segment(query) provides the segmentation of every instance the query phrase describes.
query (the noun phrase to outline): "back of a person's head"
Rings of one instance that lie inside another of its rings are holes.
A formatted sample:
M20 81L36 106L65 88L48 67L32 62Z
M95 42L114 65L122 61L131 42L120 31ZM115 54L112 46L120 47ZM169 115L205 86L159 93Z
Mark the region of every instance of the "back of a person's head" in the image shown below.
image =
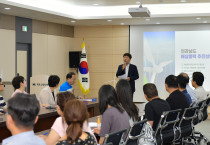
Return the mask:
M166 77L165 82L166 85L167 83L168 88L178 88L178 84L177 77L173 75L168 75L170 76Z
M198 86L202 86L204 81L204 75L200 72L193 72L192 78L194 82L195 81Z
M177 78L178 84L181 89L185 89L186 87L187 82L188 83L186 78L184 76L180 75L178 75Z
M130 53L124 53L123 57L126 56L128 56L131 60L132 56Z
M68 91L64 91L66 92L59 92L57 95L57 105L60 107L61 111L64 111L64 108L65 104L67 101L75 99L75 98L74 94Z
M24 83L24 77L22 76L18 76L14 77L12 81L12 86L13 84L14 89L19 89L20 87L20 83Z
M123 79L119 80L116 86L117 99L118 99L120 103L123 107L130 117L136 120L138 119L138 109L133 102L133 100L131 88L129 82L126 80Z
M56 75L50 75L48 79L48 83L49 87L55 87L59 84L60 80L60 78Z
M73 75L77 75L73 72L69 72L66 76L66 79L71 79Z
M156 87L155 84L151 83L148 83L143 86L143 91L145 95L149 98L157 97L158 96L158 92Z
M180 75L184 77L185 77L185 78L188 84L189 82L189 77L187 73L181 72L183 73L178 74Z
M99 95L99 105L100 113L103 114L107 108L108 106L109 105L115 107L121 112L123 112L119 105L120 104L117 98L117 95L115 90L113 86L109 85L103 85L99 90L98 97Z
M40 109L40 105L35 95L30 95L22 93L17 93L14 97L8 100L7 110L9 115L11 115L11 116L14 121L17 128L30 128L32 129L34 125L36 118L38 115Z
M66 122L68 126L66 133L67 133L67 140L68 140L70 144L74 143L75 141L76 140L81 136L82 132L83 123L88 119L88 114L86 106L83 102L80 101L75 99L76 100L70 100L65 104L64 113L64 117Z

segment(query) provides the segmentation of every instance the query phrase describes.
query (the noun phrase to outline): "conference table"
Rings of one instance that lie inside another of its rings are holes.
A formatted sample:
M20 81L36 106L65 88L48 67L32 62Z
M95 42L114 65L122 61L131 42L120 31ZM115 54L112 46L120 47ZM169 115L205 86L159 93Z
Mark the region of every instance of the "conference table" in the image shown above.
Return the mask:
M50 129L52 126L55 120L59 115L57 113L56 109L52 109L40 108L39 117L38 121L35 125L34 127L34 131L35 133ZM6 115L0 115L0 142L1 144L2 140L10 136L11 136L11 134L9 130L7 129L6 124ZM89 118L96 116L100 114L99 111L99 103L97 102L86 102L84 101L87 107L89 115Z

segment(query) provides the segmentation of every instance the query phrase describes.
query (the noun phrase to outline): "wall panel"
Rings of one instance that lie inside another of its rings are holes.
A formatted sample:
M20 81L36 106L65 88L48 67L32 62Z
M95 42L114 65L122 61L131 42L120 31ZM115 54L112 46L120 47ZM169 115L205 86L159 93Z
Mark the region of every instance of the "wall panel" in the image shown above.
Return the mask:
M33 33L48 34L48 22L36 20L32 20L33 25L32 26Z
M108 38L112 37L113 33L112 35L113 31L112 26L76 26L74 31L74 35L77 39L78 37L81 38L83 37L88 38L101 38L108 37Z
M1 13L0 16L0 29L16 30L15 29L15 17L14 16L6 15Z
M42 74L48 74L48 66L47 68L48 64L48 35L42 34L33 33L32 36L33 40L32 38L32 56L33 54L32 59L32 76Z
M114 37L113 40L113 54L119 54L123 55L124 53L128 51L129 45L129 37Z
M59 76L61 80L60 83L61 85L64 81L65 83L65 78L66 74L70 71L69 66L69 58L68 54L71 49L72 49L73 45L73 38L69 37L65 37L52 35L41 34L33 33L33 63L33 75L46 74L48 75L55 74Z
M3 80L4 81L12 81L13 78L15 74L15 41L15 32L14 30L10 30L0 29L0 62L0 74L2 74Z
M129 52L129 26L75 26L74 35L75 36L74 41L74 46L73 50L76 51L81 51L81 46L83 38L84 36L85 40L86 48L87 53L88 63L90 74L90 94L86 97L91 97L93 98L98 97L98 91L100 87L104 84L107 84L114 85L113 81L108 83L108 81L112 81L114 78L119 64L121 64L123 60L123 56L122 55L127 52ZM74 89L75 89L74 93L76 94L74 95L82 95L81 90L80 92L79 87L75 83Z

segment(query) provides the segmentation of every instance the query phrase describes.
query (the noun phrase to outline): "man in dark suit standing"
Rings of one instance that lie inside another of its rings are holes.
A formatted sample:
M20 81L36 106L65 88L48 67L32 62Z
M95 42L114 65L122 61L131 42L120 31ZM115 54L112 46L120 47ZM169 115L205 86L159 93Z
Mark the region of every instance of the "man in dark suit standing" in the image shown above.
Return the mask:
M135 79L136 81L139 77L138 71L136 66L132 64L130 64L130 61L132 57L130 53L125 53L123 56L123 58L124 64L119 65L116 75L117 77L122 75L126 74L127 78L128 82L129 81L131 87L132 95L135 91Z

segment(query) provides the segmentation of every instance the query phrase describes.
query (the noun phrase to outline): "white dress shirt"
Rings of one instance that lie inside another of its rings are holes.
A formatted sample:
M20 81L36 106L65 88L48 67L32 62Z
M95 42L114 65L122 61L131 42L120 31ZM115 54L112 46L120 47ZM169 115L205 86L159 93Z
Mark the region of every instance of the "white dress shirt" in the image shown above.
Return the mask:
M196 88L195 91L198 102L203 101L203 100L207 99L207 94L208 94L202 86L200 86Z
M126 66L125 70L126 68L125 73L128 78L128 73L130 64L126 65Z
M56 95L57 95L56 91L54 89L54 98L53 95L49 86L48 86L44 88L43 88L40 93L39 99L42 104L45 104L49 106L53 106L57 104L57 99Z

